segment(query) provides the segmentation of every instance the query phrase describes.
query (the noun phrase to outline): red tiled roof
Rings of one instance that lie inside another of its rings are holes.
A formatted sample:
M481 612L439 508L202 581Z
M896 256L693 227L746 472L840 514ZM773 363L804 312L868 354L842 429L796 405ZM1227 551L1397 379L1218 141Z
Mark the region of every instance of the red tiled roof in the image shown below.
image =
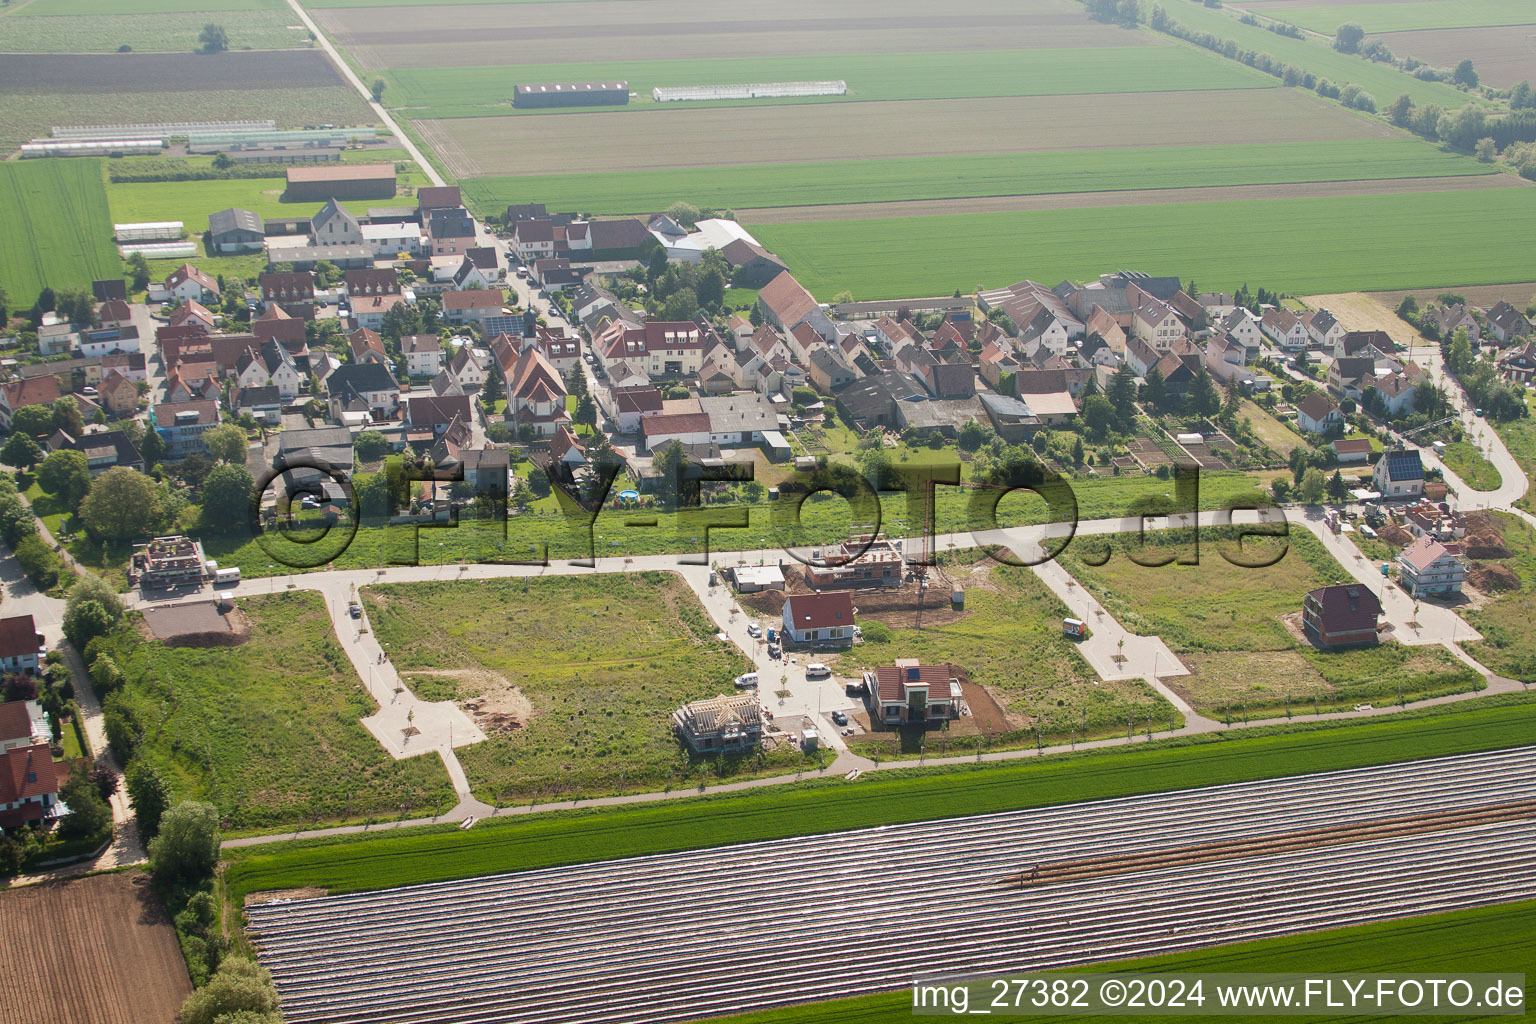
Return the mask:
M31 735L31 718L26 702L18 700L0 703L0 741L13 741L19 739L29 739Z
M950 667L946 664L907 666L889 665L876 667L877 695L879 699L890 701L905 700L905 685L911 683L926 684L929 688L930 701L937 700L948 701L950 697L949 680L954 676Z
M759 291L758 299L778 317L782 323L793 325L808 316L818 307L815 299L787 270L779 274Z
M13 748L0 757L0 805L17 802L57 792L62 781L63 770L62 763L53 762L49 746L44 742L30 746Z
M847 591L821 594L795 595L789 598L785 605L790 615L790 622L795 629L816 629L840 626L853 626L854 614L851 596Z

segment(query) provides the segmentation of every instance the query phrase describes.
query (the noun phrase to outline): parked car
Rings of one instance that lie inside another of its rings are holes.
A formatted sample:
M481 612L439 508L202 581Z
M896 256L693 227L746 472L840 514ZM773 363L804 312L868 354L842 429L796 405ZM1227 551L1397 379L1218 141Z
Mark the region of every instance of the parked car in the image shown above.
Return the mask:
M355 619L359 619L362 614L362 608L360 604L354 601L349 604L348 609L349 615Z
M782 653L781 648L777 642L769 641L767 648L769 657L776 660L780 658Z
M749 636L755 639L762 637L762 629L760 625L754 622L748 625L747 630Z
M757 673L745 673L735 678L734 683L736 689L753 689L757 688L759 681Z
M807 678L821 678L831 676L831 670L827 665L820 663L811 663L806 666L805 670Z
M1357 712L1362 712L1374 710L1373 705L1368 703L1354 705L1354 710Z
M848 717L842 710L832 712L831 717L834 723L840 726L846 726L848 723Z

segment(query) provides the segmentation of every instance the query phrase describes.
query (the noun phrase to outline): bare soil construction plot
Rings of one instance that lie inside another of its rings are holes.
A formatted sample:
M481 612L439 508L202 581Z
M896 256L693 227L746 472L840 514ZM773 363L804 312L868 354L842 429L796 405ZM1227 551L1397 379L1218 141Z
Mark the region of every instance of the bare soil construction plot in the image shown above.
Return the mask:
M11 954L0 958L0 1019L10 1024L164 1024L171 1019L192 988L176 937L159 898L150 888L147 875L116 873L23 887L0 894L0 931Z
M792 0L730 17L711 0L655 0L642 4L593 0L575 11L566 3L329 9L313 12L320 27L367 68L395 68L616 60L672 59L689 54L716 57L1078 47L1111 45L1160 45L1150 33L1129 32L1090 21L1081 7L1066 0L1033 0L1027 5L1005 0L965 0L939 8L923 0L840 0L839 4Z
M1495 305L1500 301L1507 301L1522 310L1536 300L1536 281L1509 284L1461 287L1454 286L1410 290L1422 304L1426 299L1433 300L1441 293L1450 292L1463 296L1469 303L1487 308ZM1403 290L1365 293L1372 299L1389 309L1395 309L1405 295L1411 292Z
M1395 54L1415 57L1435 66L1452 67L1464 58L1472 58L1482 83L1508 89L1520 81L1531 79L1536 68L1536 24L1530 25L1428 30L1384 33L1373 37L1385 43Z
M1291 89L1183 92L1175 105L1163 94L1119 94L772 106L587 113L515 118L471 118L417 121L420 132L458 178L517 169L524 174L612 171L616 152L629 170L783 162L790 154L822 160L850 160L1008 152L1034 152L1119 147L1201 145L1216 137L1226 142L1289 142L1395 136L1395 130Z
M1490 188L1527 187L1533 183L1509 174L1273 184L1088 192L1065 192L1042 195L1002 196L957 199L741 209L736 212L743 223L765 224L853 220L857 219L1080 208L1156 204L1411 193Z

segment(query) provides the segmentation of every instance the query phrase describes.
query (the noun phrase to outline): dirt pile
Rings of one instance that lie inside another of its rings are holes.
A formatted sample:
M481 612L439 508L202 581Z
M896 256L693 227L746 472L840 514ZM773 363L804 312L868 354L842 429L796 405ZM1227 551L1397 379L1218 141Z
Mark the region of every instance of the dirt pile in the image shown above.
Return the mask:
M1394 524L1388 523L1378 530L1379 538L1389 544L1400 547L1405 547L1413 542L1414 538L1411 532L1405 528Z
M1488 594L1514 591L1520 589L1521 581L1518 575L1506 566L1496 565L1478 564L1468 571L1468 581L1477 589Z

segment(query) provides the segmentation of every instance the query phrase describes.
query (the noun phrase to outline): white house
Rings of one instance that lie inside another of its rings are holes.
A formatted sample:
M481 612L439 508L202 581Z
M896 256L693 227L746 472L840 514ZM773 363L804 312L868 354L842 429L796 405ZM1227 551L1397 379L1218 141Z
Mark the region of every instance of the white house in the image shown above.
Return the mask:
M0 619L0 671L7 673L21 673L36 674L39 664L39 653L43 640L36 628L32 615L26 614Z
M1297 352L1305 349L1310 339L1306 325L1299 317L1288 311L1277 307L1266 311L1260 323L1264 333L1286 352Z
M1424 473L1420 456L1416 449L1386 451L1378 461L1373 472L1373 485L1380 494L1388 498L1417 498L1422 496L1424 489Z
M423 250L423 238L420 226L412 222L387 222L360 225L363 243L368 246L376 258L391 259L402 253L417 255Z
M1297 403L1297 425L1303 432L1324 434L1343 424L1343 415L1338 406L1328 399L1321 392L1313 391Z
M406 335L401 337L400 344L406 362L409 375L413 377L434 377L442 367L443 352L440 340L437 335Z
M845 590L815 594L799 594L789 597L783 605L782 618L784 632L794 643L851 646L854 634L854 611L850 593Z
M1346 330L1328 310L1321 308L1306 315L1304 319L1311 343L1331 350L1342 340Z

